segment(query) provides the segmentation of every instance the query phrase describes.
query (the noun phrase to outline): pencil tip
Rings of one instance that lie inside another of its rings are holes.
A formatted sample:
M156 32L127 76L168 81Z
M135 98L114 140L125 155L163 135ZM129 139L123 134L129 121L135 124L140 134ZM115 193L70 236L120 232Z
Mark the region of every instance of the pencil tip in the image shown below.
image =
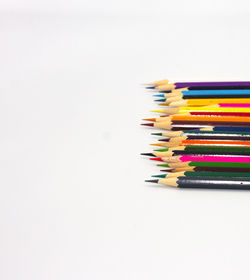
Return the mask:
M156 156L152 153L142 153L139 155L148 156Z
M151 110L150 112L163 113L164 113L164 110Z
M165 142L169 142L170 138L161 138L163 139L159 139L158 141Z
M163 94L156 94L152 96L155 97L160 97L164 98L166 96Z
M140 125L147 126L153 127L155 125L152 123L144 123Z
M166 176L166 174L161 174L159 175L153 175L150 177L161 178L165 178Z
M148 119L143 119L144 121L148 121L155 122L156 120L156 118L146 118Z
M166 102L166 101L165 97L164 99L156 99L153 101L158 102Z
M149 144L152 146L162 146L162 143L152 143L154 144Z
M169 164L157 164L157 166L164 167L170 167Z
M156 180L145 180L145 182L154 183L158 183L158 182L157 178Z
M151 135L160 136L162 136L162 133L151 133Z
M150 160L161 161L163 161L162 158L156 157L154 158L150 158Z

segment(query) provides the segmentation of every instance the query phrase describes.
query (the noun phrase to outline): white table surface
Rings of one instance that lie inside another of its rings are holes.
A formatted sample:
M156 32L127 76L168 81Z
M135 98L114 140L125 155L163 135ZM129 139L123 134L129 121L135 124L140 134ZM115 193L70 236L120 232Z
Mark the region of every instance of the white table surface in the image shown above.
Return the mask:
M145 184L144 180L159 172L154 163L141 157L140 152L150 152L149 143L155 140L150 134L151 130L139 126L141 118L153 116L148 110L155 108L151 95L141 87L141 83L167 77L173 81L190 80L250 80L249 34L250 22L248 14L232 13L226 14L165 16L127 14L115 15L101 14L4 12L0 20L0 125L1 129L0 168L0 219L1 223L0 278L4 280L26 280L107 279L112 280L145 279L179 279L205 280L216 279L249 279L250 223L250 192L237 191L179 190Z

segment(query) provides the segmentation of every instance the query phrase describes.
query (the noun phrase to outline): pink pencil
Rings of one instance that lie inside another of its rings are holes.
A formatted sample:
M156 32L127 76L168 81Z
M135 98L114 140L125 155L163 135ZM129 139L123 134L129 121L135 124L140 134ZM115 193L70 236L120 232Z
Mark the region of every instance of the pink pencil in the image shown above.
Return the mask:
M250 163L250 156L229 156L225 155L221 156L210 155L206 156L186 155L181 155L183 156L164 157L160 158L161 157L150 158L150 160L161 161L170 163L183 162L193 161L206 162L214 162L241 163Z
M184 155L179 157L179 160L183 162L190 161L196 161L215 162L223 162L246 163L250 163L250 156L213 156L214 155L208 156L196 156L188 155Z
M219 105L218 103L219 107L230 107L245 108L250 108L250 103L219 103Z

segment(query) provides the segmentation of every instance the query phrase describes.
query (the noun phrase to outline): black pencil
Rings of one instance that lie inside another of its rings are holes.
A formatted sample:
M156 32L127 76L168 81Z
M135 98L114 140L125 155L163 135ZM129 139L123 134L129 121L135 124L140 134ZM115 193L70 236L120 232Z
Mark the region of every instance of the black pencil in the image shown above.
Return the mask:
M148 182L155 183L165 185L172 187L183 188L206 189L225 189L246 190L250 190L250 179L246 177L229 178L219 177L189 177L181 176L179 177L168 178L164 179L148 180L145 181Z

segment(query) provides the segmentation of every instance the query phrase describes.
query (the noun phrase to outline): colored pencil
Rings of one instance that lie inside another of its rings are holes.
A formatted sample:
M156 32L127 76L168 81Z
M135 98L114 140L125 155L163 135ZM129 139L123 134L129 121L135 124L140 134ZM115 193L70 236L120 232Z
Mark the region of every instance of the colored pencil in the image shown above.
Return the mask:
M225 189L246 190L250 190L250 179L247 177L237 177L227 178L227 180L226 181L224 177L191 177L182 176L175 178L176 177L163 179L150 180L146 180L146 182L161 184L166 185L172 187L184 188L205 189Z
M175 156L159 158L149 158L152 160L167 162L167 163L174 162L187 162L192 161L211 162L221 162L226 163L224 162L241 163L250 163L250 156L242 156L222 155L182 155L180 156Z
M240 90L198 90L194 91L186 90L174 90L169 93L165 93L153 95L154 97L158 97L167 98L175 96L179 96L185 99L186 97L188 100L188 96L196 96L196 98L200 98L200 96L207 96L207 98L210 98L211 95L213 99L213 96L221 96L221 98L224 96L232 96L232 98L240 96L247 96L245 97L250 96L250 89L244 89Z
M169 120L174 121L191 121L200 122L204 122L208 121L208 117L202 116L198 116L180 115L176 115L169 117ZM212 122L250 122L250 117L209 117L209 121Z
M223 167L203 166L187 166L189 167L171 168L167 167L167 169L161 170L159 171L164 172L174 173L186 171L199 172L218 172L235 173L249 173L250 175L250 168L245 168L227 167Z
M250 156L250 147L248 146L217 146L178 146L176 147L172 147L167 149L167 151L154 151L150 153L142 153L141 155L153 157L169 157L181 155L225 155L240 156L244 155L246 156Z
M154 126L160 128L171 127L172 122L184 122L188 124L189 123L205 123L203 124L215 122L216 124L225 123L230 123L230 124L234 123L234 126L239 126L235 124L237 123L241 123L245 124L246 123L250 123L250 117L235 117L225 116L221 117L217 116L208 116L210 117L204 116L194 116L187 114L183 114L179 115L174 115L167 117L160 118L157 120L153 120L159 123L157 124L164 123L164 126L162 127L158 125L159 126L152 125L148 123L149 124L143 124L141 125ZM151 119L147 119L145 120L149 120Z
M248 136L244 136L238 135L240 136L235 135L231 135L227 134L223 135L216 135L210 134L212 135L206 135L199 134L195 135L188 135L180 136L180 137L179 141L186 140L227 140L246 141L250 141L250 135ZM160 142L170 142L173 137L171 138L161 138L157 140Z
M173 107L164 108L164 109L153 110L150 112L162 113L170 115L181 114L186 114L192 112L205 112L208 114L211 112L229 112L246 113L250 113L250 108L245 108L227 107L220 107L214 106L212 107L202 106L200 107L177 107L173 108Z
M154 143L149 145L155 146L166 147L173 147L179 145L183 145L183 146L187 145L204 146L234 146L249 147L250 145L250 141L240 141L234 140L236 141L224 140L201 140L197 139L193 140L186 140L180 139L178 138L180 137L175 137L179 139L176 139L172 138L168 142Z
M146 126L176 131L177 130L187 130L204 128L212 126L223 127L229 127L233 125L230 121L226 122L221 120L222 121L209 121L210 118L212 118L212 117L208 117L207 120L197 122L193 121L166 121L150 123L144 123L140 125ZM234 127L244 127L248 128L250 127L250 123L248 121L247 123L243 122L235 122L233 123Z
M244 172L221 172L203 171L183 171L181 172L169 172L166 174L152 175L152 177L159 178L167 178L183 176L188 177L226 177L224 178L231 177L250 177L250 173Z
M250 82L248 81L237 81L239 82L233 81L229 81L231 82L183 82L171 84L168 83L157 86L155 87L159 90L172 90L180 88L188 88L191 90L194 88L200 88L198 89L209 88L227 89L236 88L244 88L244 89L249 87L250 89Z
M208 99L210 95L211 96L233 96L233 97L237 96L238 99L238 96L250 96L250 89L245 89L233 90L229 89L231 90L200 90L192 91L188 90L174 91L170 93L178 95L184 98L190 96L196 96L196 98L199 98L201 96L207 96ZM166 95L164 94L165 97L167 95L168 98L168 92Z
M250 127L235 127L231 125L230 127L225 127L221 126L215 127L217 126L212 126L204 128L199 129L202 131L218 131L222 132L223 131L228 132L232 131L245 132L250 132Z
M243 99L237 98L199 98L193 99L171 98L173 99L168 100L167 104L169 104L169 106L177 107L186 106L205 106L218 104L222 107L224 106L225 108L225 105L221 106L221 104L235 104L236 107L239 104L250 104L250 98L241 98Z
M227 168L225 167L234 168L250 168L250 163L228 162L218 162L196 161L193 161L189 162L183 162L171 163L157 164L157 166L172 168L174 169L179 168L186 168L194 166L204 167L208 167Z
M201 140L230 140L245 141L249 141L250 139L250 134L248 133L243 134L241 133L216 133L198 133L192 132L194 133L189 133L185 134L185 131L177 131L178 132L182 132L182 133L179 137L178 141L187 140L192 140L196 139ZM176 137L168 137L167 135L167 138L162 138L158 139L158 141L165 142L169 142L172 138L176 139ZM187 130L186 131L190 131L188 130Z
M188 130L184 131L172 131L156 133L151 133L151 135L158 136L162 136L171 138L172 137L191 136L200 136L205 137L216 136L220 136L224 137L225 136L229 138L230 137L239 137L243 138L246 137L250 137L250 132L232 131L216 131L198 130Z

